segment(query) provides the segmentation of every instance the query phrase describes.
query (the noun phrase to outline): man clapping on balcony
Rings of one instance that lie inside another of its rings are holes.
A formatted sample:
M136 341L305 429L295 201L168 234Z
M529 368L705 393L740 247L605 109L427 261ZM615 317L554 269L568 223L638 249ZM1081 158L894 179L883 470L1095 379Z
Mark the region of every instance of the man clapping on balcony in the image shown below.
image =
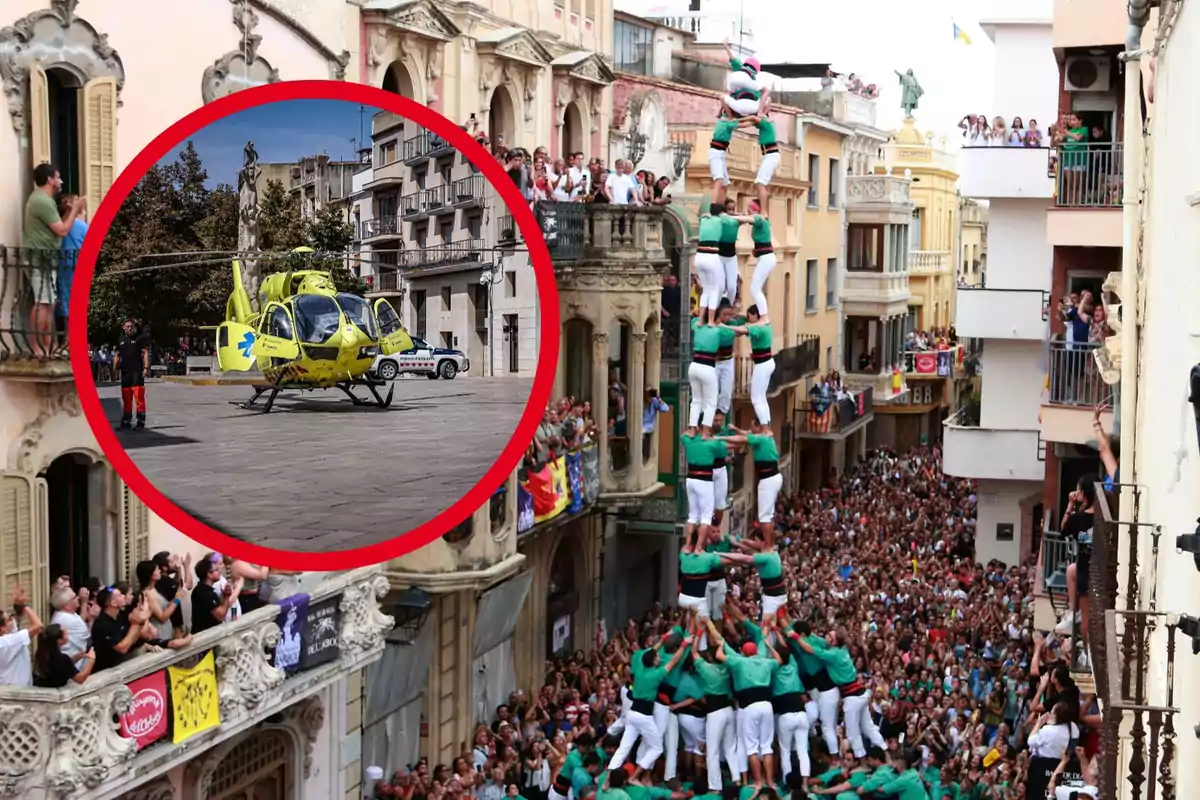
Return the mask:
M28 686L32 684L32 672L29 649L33 637L37 636L43 629L43 624L29 604L28 595L22 587L16 586L12 592L13 614L0 609L0 685ZM23 616L28 625L23 630L19 626L19 621Z

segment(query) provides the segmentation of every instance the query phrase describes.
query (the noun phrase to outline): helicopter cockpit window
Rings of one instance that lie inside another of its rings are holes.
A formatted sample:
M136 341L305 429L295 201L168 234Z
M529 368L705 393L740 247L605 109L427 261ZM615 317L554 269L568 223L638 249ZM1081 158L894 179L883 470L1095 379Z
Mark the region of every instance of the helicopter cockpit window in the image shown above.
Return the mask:
M306 344L321 344L337 333L341 326L341 311L338 305L331 297L320 295L299 295L292 299L300 341Z
M378 338L374 316L371 312L367 301L363 298L352 294L341 293L337 295L337 300L349 320L369 337L373 340Z
M377 308L378 323L380 329L381 335L387 336L403 328L400 318L390 304L382 303Z
M267 320L267 335L290 341L295 337L291 320L286 310L281 306L275 306L272 310Z

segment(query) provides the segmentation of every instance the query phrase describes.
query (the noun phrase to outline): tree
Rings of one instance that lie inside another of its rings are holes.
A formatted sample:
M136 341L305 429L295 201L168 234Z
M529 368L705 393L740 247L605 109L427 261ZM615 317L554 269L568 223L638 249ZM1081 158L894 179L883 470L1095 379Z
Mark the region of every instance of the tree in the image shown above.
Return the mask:
M326 205L317 211L313 219L306 221L306 235L311 247L319 253L349 253L354 236L354 226L346 217L346 211L340 206ZM326 257L315 260L310 268L330 271L339 290L363 295L367 288L365 282L354 275L347 266L347 259L343 257Z
M259 198L259 247L264 251L280 251L285 252L308 244L305 228L298 197L287 191L279 181L269 180Z

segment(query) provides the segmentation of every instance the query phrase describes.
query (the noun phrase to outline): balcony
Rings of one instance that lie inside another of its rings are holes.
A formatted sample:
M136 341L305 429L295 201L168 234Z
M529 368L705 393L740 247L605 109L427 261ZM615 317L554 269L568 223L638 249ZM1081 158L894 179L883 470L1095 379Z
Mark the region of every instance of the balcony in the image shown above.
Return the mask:
M924 251L916 250L908 252L907 263L909 276L948 274L953 271L954 262L949 251Z
M1126 0L1055 0L1054 5L1052 45L1056 50L1071 48L1089 48L1110 45L1124 45L1128 26L1127 5Z
M447 244L416 249L403 252L399 259L399 268L406 278L412 279L423 275L438 274L468 269L479 269L490 256L483 239L471 239Z
M497 220L497 243L504 244L514 245L523 239L520 229L514 218L511 214L501 214Z
M848 222L864 224L893 224L910 225L912 217L911 179L889 175L846 176L846 209Z
M1094 445L1096 437L1093 428L1095 407L1100 403L1110 407L1113 402L1113 388L1103 380L1102 372L1095 356L1104 345L1097 342L1070 344L1060 341L1051 341L1050 345L1047 394L1042 404L1040 415L1042 436L1046 441ZM1107 431L1112 429L1113 411L1104 411L1100 417Z
M398 188L404 180L406 167L403 162L397 160L375 168L370 180L363 184L362 190L378 190L388 188Z
M890 272L880 270L847 268L845 276L842 298L844 315L883 318L897 316L906 313L911 294L909 286L909 274L907 270Z
M366 220L359 223L359 239L363 242L379 241L402 236L402 232L399 220L394 215L381 218Z
M958 287L957 292L955 326L959 337L1027 341L1045 341L1049 334L1048 316L1049 292L1036 289L994 289L980 287Z
M74 380L68 352L67 332L57 330L54 309L65 288L68 299L74 273L75 251L48 251L0 245L0 378L18 378L57 381Z
M827 118L837 123L855 127L876 127L877 101L867 99L853 92L843 89L832 89L820 91L779 92L778 102L800 108Z
M798 403L795 411L793 429L795 437L807 439L842 440L854 432L866 427L873 418L874 400L874 390L868 387L851 398L824 404L808 400Z
M1057 149L1054 163L1055 199L1047 218L1047 235L1049 244L1057 246L1104 247L1123 247L1122 216L1123 144L1096 143L1085 145L1078 150Z
M388 582L377 565L346 573L331 573L308 595L307 620L298 641L282 638L279 621L284 608L275 603L195 636L189 647L138 656L119 666L93 674L84 683L56 689L2 686L0 696L8 721L0 740L0 764L4 795L39 800L43 798L111 798L122 794L133 779L146 781L274 716L313 710L311 704L299 705L327 686L380 659L393 619L381 611L380 602L388 592ZM172 702L191 703L196 720L219 719L217 724L188 733L175 721L172 738L166 737ZM187 682L189 697L173 698L167 667L200 668ZM286 643L301 649L295 671L276 668L276 649ZM335 623L328 631L315 620L331 616ZM129 725L142 732L136 739L120 732ZM331 713L317 702L314 713ZM321 653L309 662L309 652Z
M541 202L536 205L535 213L557 270L562 274L577 268L580 262L595 261L617 261L642 264L667 258L663 240L664 211L661 206L628 206L597 204Z
M455 152L454 148L445 140L430 131L424 131L412 137L405 139L402 146L402 154L405 165L411 166L418 166L427 159L441 157Z
M450 197L450 186L442 185L422 190L420 200L423 212L433 216L445 214L453 214L455 210Z
M905 375L908 380L932 380L964 377L964 362L963 349L959 344L944 350L917 350L904 352Z
M897 403L903 403L909 390L907 383L907 376L904 372L899 373L899 386L895 385L897 375L894 369L888 369L877 373L859 372L849 369L844 377L846 386L853 392L871 391L871 399L875 406L885 406Z
M483 205L486 195L486 178L482 175L472 175L454 180L447 190L446 200L456 208L465 208Z
M1000 147L963 147L961 154L962 163L961 194L967 197L981 199L1016 199L1020 198L1049 199L1055 197L1055 182L1050 168L1054 151L1043 148Z
M424 203L424 196L425 190L418 190L401 197L401 218L406 221L412 221L427 216Z
M1034 600L1034 629L1042 631L1052 630L1067 607L1067 592L1066 569L1075 559L1077 547L1073 540L1065 539L1057 533L1048 530L1043 532L1036 572L1033 594Z
M948 475L976 480L1012 480L1043 481L1045 475L1044 444L1036 430L1005 430L981 428L965 406L944 423L943 449L944 453L944 472Z
M797 334L795 346L785 347L773 355L776 366L768 386L768 398L777 395L780 391L793 385L818 372L821 354L819 336L812 334ZM748 399L752 374L754 365L749 355L740 355L735 357L735 369L734 396Z

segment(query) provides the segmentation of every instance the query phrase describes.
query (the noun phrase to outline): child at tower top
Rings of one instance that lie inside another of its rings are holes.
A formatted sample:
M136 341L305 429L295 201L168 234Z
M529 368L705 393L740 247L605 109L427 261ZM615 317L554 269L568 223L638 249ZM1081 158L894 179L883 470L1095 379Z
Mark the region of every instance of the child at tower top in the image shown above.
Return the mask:
M730 93L723 98L726 106L738 117L743 117L762 114L769 105L769 90L765 90L759 79L760 62L753 57L743 61L734 56L731 46L726 40L725 47L731 71L727 79L727 88Z

